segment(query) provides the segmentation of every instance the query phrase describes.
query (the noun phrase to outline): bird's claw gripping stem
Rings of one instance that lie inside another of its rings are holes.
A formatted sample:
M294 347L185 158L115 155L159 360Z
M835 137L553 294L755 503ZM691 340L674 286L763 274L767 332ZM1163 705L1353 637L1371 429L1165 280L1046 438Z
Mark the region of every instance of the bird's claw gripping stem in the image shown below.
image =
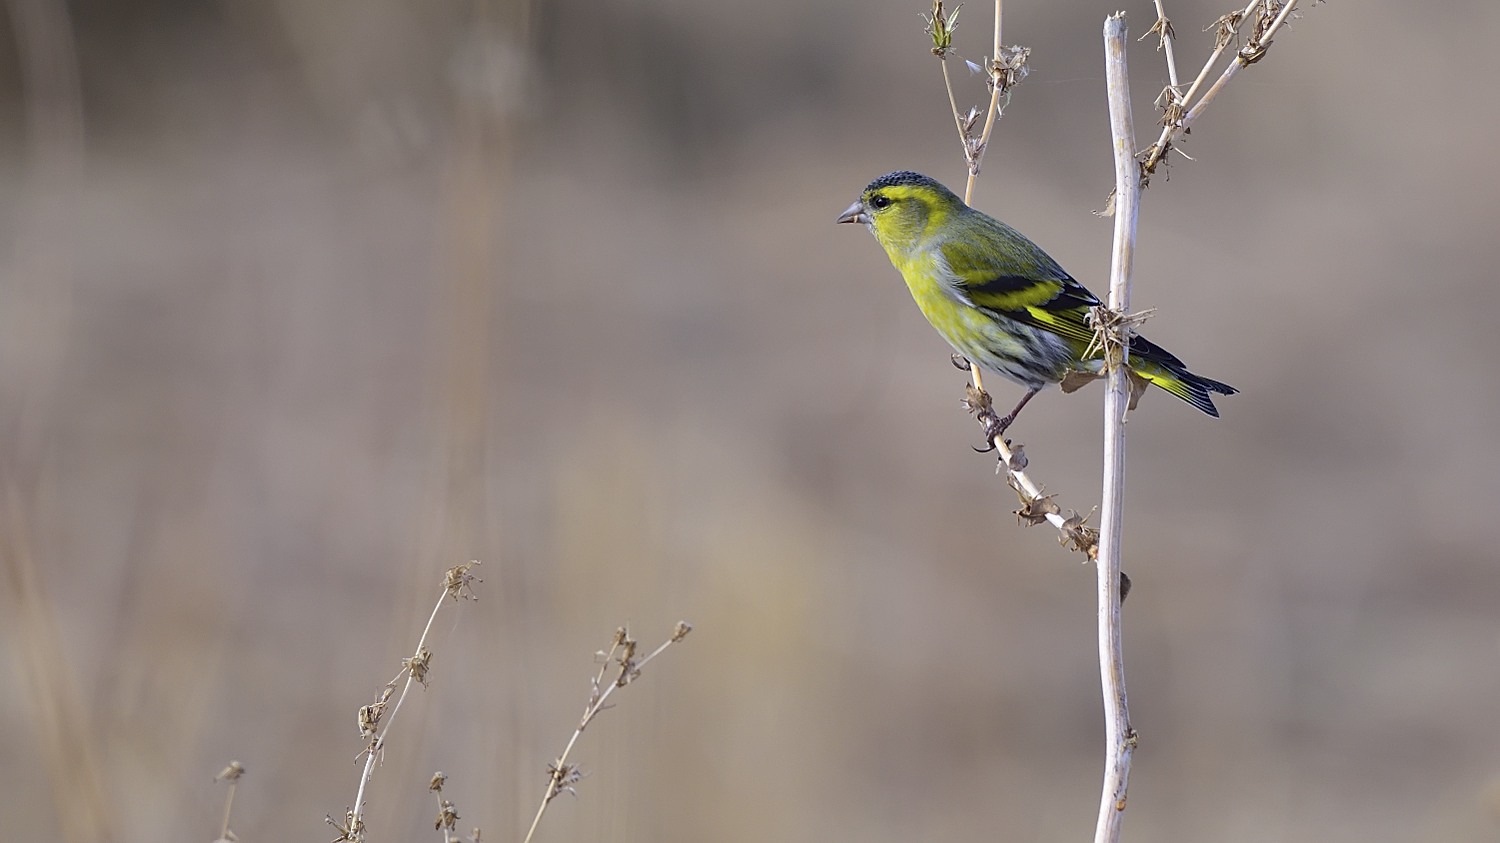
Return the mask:
M978 412L977 417L983 428L985 439L984 447L975 447L974 450L979 453L986 453L996 450L996 442L1004 433L1014 420L1014 414L999 418L989 407Z

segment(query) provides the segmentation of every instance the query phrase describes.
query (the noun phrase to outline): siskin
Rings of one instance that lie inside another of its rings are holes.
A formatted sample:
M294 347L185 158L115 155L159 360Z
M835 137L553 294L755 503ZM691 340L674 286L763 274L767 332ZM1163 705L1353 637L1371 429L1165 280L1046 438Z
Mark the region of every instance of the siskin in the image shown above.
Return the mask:
M1095 334L1086 317L1101 301L1069 275L1037 245L1010 226L968 206L944 185L915 172L897 171L873 180L836 222L865 224L887 253L929 322L965 358L1025 386L1028 391L1008 416L1000 420L996 436L1011 424L1028 401L1047 384L1061 382L1070 372L1099 373L1102 359L1084 359ZM1130 339L1128 365L1138 376L1215 417L1219 416L1209 393L1235 394L1235 387L1191 373L1177 357L1139 336Z

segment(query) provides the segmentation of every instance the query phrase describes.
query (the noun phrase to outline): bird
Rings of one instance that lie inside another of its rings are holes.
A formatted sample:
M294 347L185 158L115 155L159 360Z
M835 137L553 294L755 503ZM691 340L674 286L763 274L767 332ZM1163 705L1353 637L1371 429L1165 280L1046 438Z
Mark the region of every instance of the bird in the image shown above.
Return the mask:
M1027 391L1009 415L998 420L990 438L1005 432L1030 400L1047 385L1062 382L1072 373L1097 375L1104 362L1093 354L1095 332L1087 317L1102 301L1066 272L1052 257L1013 227L974 208L938 181L913 171L895 171L872 180L836 222L865 225L882 246L929 323L969 363L997 373L1025 387ZM1141 378L1214 417L1220 416L1210 394L1235 395L1235 387L1190 372L1180 358L1134 333L1129 340L1128 368Z

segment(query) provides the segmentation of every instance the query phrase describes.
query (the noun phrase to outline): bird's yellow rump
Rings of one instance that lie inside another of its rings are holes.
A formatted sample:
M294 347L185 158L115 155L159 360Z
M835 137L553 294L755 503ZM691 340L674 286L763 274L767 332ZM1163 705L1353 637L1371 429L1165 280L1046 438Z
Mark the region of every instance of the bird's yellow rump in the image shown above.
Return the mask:
M915 172L897 171L875 179L836 221L864 224L884 248L927 320L967 360L1024 385L1028 391L1010 414L1000 422L1000 431L1012 423L1023 406L1047 384L1060 382L1070 372L1098 373L1103 361L1095 356L1085 357L1095 333L1086 316L1101 301L1070 276L1047 253L1015 229L971 207L939 182ZM1233 394L1238 391L1229 385L1191 373L1177 357L1139 336L1130 339L1128 365L1138 376L1217 418L1218 413L1209 393Z

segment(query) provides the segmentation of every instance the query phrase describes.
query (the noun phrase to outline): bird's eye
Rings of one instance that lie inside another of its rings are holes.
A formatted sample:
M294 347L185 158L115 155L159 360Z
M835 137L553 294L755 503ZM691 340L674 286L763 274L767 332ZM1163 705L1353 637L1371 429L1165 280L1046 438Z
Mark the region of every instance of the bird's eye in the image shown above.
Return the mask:
M890 197L883 195L877 195L871 198L870 204L876 209L884 209L891 205L893 201Z

